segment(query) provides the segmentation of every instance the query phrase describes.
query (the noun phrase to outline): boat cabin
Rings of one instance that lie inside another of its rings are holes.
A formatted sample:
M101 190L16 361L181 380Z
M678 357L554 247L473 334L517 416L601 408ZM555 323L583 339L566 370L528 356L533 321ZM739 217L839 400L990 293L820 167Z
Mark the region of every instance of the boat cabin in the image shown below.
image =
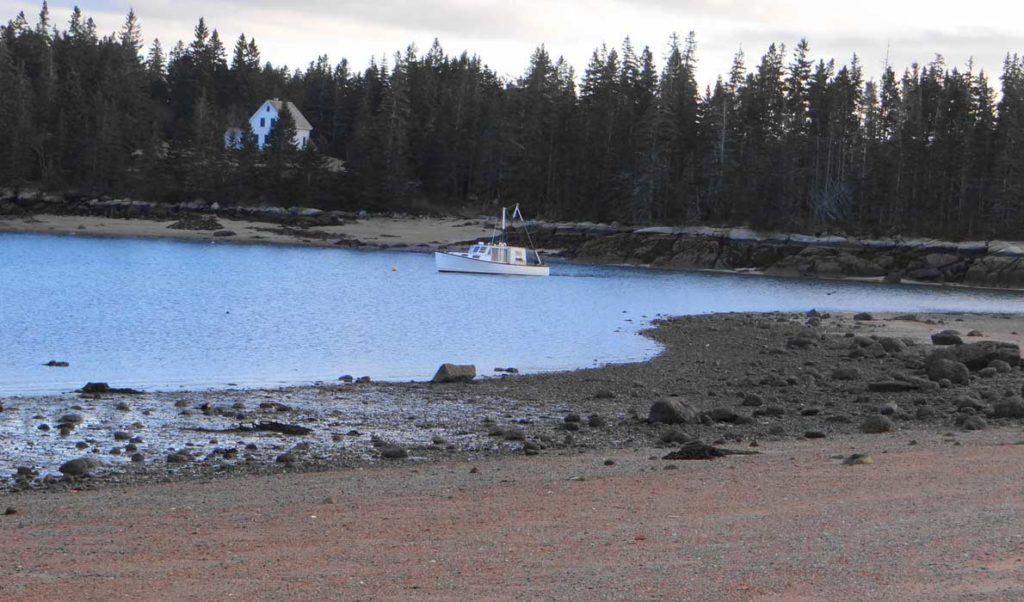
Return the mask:
M479 260L512 265L541 265L538 254L534 251L529 252L523 247L510 247L503 244L492 245L481 242L471 246L466 256Z

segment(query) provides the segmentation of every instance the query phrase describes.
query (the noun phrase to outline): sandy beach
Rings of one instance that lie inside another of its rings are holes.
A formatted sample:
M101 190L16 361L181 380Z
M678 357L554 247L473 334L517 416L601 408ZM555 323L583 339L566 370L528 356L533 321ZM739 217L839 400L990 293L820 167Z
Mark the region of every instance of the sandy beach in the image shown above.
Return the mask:
M340 225L303 228L284 228L276 223L216 218L225 231L234 232L232 236L217 235L218 230L169 229L177 220L156 221L141 219L125 219L91 216L42 214L31 216L0 216L0 232L116 237L155 238L194 241L322 246L349 246L356 244L386 248L434 248L466 241L490 238L492 231L481 221L462 218L398 218L371 216Z

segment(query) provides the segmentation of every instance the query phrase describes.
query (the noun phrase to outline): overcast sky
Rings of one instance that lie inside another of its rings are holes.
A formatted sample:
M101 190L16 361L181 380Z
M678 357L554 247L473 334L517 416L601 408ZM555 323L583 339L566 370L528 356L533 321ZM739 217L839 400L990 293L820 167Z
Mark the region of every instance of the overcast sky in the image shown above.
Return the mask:
M469 49L501 75L518 76L524 71L531 51L543 42L553 56L564 56L581 74L593 49L603 42L617 47L628 34L638 50L648 44L661 64L670 33L695 31L698 43L699 79L704 85L728 70L733 55L741 46L746 55L748 68L754 66L770 42L781 42L791 49L801 37L807 37L815 58L832 58L845 63L853 53L859 54L868 76L877 75L886 57L899 71L914 61L927 63L939 52L950 66L962 66L970 59L987 71L994 86L1006 52L1024 53L1024 3L992 0L858 0L838 2L827 0L487 0L187 0L83 0L78 3L86 15L94 17L101 34L117 30L131 5L139 16L147 43L159 36L167 51L178 39L189 40L198 17L204 16L209 27L218 29L228 48L241 32L256 38L264 60L303 68L320 54L327 54L333 63L345 56L357 68L364 68L371 56L391 56L412 42L425 51L436 36L450 55ZM16 0L0 0L0 16L5 21L23 10L34 25L41 3ZM52 19L64 30L73 2L50 1Z

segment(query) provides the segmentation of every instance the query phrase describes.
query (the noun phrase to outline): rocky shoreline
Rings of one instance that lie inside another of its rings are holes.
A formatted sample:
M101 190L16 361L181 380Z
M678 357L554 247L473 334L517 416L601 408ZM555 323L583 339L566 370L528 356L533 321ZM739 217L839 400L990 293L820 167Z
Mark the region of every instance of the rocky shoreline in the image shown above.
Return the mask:
M989 240L959 242L910 237L864 238L833 235L812 235L755 231L747 228L673 227L633 228L607 224L534 222L529 225L533 243L555 255L582 262L640 265L679 270L716 270L747 271L787 277L874 279L894 283L903 281L999 288L1024 288L1024 242ZM231 206L197 200L172 204L135 200L28 193L17 194L0 192L0 219L47 215L93 217L120 220L174 221L181 238L189 231L206 232L208 238L234 242L271 242L325 246L392 248L429 251L476 240L494 226L488 219L467 220L456 218L459 226L474 226L463 232L448 229L443 235L407 240L392 234L345 229L362 220L382 218L361 212L324 211L316 208ZM253 231L247 236L219 224L216 219L235 221ZM392 216L413 222L420 218ZM105 235L93 228L86 234Z
M586 451L662 446L666 454L693 440L736 449L756 449L761 441L829 439L840 436L874 437L902 429L944 431L954 443L955 432L1001 427L1019 429L1024 422L1020 346L1024 322L1020 316L831 316L812 314L743 314L684 317L657 322L647 334L664 345L666 351L649 362L532 376L508 375L466 383L334 384L284 389L124 394L93 388L79 395L2 399L0 417L0 473L6 489L83 488L231 475L324 470L389 462L448 462L489 456L575 454ZM75 458L84 460L61 475L59 465Z
M892 284L904 281L1000 288L1024 288L1024 245L1006 241L957 242L896 237L885 239L863 239L847 237L758 232L744 228L681 228L657 227L626 230L600 225L565 225L537 224L534 239L541 247L562 249L565 256L582 261L647 265L664 269L754 271L769 275L789 277L878 279Z

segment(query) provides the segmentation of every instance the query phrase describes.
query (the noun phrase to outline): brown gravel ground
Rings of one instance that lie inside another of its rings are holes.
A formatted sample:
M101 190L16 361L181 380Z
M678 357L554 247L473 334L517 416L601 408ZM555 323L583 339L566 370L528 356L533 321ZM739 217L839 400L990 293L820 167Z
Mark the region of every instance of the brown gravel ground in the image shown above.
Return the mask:
M854 435L821 442L787 441L763 444L760 455L701 462L650 460L664 450L634 449L527 458L504 457L444 465L395 465L371 469L145 485L72 494L27 492L5 498L19 513L0 518L0 598L7 600L413 599L742 600L772 599L1011 600L1024 598L1024 450L1019 429L1000 429L952 436L910 431L868 439ZM847 467L832 456L870 452L875 464Z

